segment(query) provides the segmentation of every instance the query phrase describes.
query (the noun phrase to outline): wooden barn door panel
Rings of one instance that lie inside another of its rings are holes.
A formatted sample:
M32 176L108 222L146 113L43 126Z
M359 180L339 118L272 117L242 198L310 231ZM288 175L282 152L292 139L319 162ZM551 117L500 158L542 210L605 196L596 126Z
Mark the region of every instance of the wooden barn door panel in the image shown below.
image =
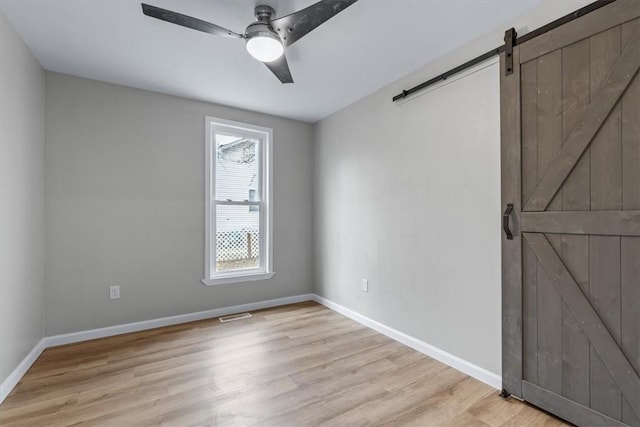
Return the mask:
M640 22L640 1L620 0L514 48L515 73L502 76L502 132L503 202L513 204L514 240L503 242L503 383L506 390L580 425L640 425L640 241Z

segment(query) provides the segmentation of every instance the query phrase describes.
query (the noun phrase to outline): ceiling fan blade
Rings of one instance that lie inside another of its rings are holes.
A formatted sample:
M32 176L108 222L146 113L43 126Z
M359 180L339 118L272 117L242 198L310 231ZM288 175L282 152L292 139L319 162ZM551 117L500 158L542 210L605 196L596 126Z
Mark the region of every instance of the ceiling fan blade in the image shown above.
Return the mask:
M322 0L306 8L283 17L275 19L270 22L272 26L279 34L285 46L289 46L322 24L348 7L358 0Z
M142 4L143 13L148 16L171 23L179 25L196 30L216 35L235 38L243 38L244 36L214 24L192 17L143 3Z
M274 61L264 63L269 69L283 84L290 83L294 83L286 58L287 57L283 54L280 58Z

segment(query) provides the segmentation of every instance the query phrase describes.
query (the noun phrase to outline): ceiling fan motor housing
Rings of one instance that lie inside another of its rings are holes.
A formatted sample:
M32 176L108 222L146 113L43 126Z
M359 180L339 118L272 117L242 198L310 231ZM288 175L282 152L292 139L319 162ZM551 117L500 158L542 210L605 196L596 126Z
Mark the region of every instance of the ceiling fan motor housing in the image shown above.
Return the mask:
M255 37L266 37L273 38L280 41L280 37L270 24L270 22L275 14L275 10L271 7L266 5L259 5L255 7L255 14L257 21L252 23L246 28L244 36L248 40Z
M270 22L275 13L274 9L268 6L260 5L255 8L255 13L257 21L249 25L245 31L244 37L246 41L247 51L256 59L263 62L271 62L281 57L284 51L283 43L279 35L273 28Z
M245 38L249 39L260 36L274 38L280 40L278 33L267 23L257 21L253 23L248 26L245 32Z
M244 36L247 41L253 38L260 37L266 37L274 39L281 43L282 43L279 35L272 27L270 23L275 14L275 10L271 7L266 5L259 5L255 7L255 14L257 21L252 23L246 28Z
M270 22L275 15L275 11L272 7L265 5L259 5L255 7L254 12L256 19L260 22Z

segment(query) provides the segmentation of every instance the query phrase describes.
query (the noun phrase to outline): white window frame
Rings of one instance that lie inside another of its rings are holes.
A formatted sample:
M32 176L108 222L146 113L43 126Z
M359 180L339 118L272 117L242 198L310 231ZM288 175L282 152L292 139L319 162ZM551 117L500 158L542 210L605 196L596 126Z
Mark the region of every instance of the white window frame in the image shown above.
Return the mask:
M273 265L273 241L272 234L273 224L272 201L272 176L273 130L269 128L238 122L207 116L205 122L205 272L205 276L202 280L204 285L209 286L232 283L238 283L269 279L274 276ZM261 200L257 202L241 201L216 201L215 197L216 161L214 157L216 153L215 133L231 134L259 140L259 149L261 184L260 192ZM260 245L259 254L260 266L256 269L247 269L220 273L216 273L216 205L251 205L258 205L260 209L259 221L260 229Z

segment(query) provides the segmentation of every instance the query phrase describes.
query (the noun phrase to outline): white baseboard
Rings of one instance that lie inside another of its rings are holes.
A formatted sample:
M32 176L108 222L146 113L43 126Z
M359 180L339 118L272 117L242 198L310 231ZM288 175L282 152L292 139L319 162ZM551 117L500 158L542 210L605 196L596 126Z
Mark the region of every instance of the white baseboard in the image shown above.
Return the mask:
M35 361L46 348L145 330L223 316L243 312L263 309L313 300L374 330L483 382L497 389L501 389L501 377L498 375L438 348L360 314L354 311L315 294L304 294L299 295L203 311L112 326L108 327L46 337L41 339L13 371L0 385L0 402L1 404Z
M415 350L441 362L499 390L502 388L502 380L501 376L460 358L434 346L360 314L354 311L318 295L314 295L314 301L319 303L388 337L397 341Z
M43 338L37 343L27 355L9 375L0 385L0 402L1 404L4 400L18 383L31 366L37 359L39 357L46 347L45 339Z
M0 403L2 403L35 361L46 348L75 343L89 340L145 330L223 316L237 313L281 306L306 301L310 301L314 299L313 293L256 302L185 314L148 320L77 332L46 337L40 340L28 354L4 381L0 385Z
M179 324L195 321L213 318L249 311L269 308L313 300L314 294L303 294L300 295L256 302L191 313L136 322L89 330L65 334L56 335L44 338L47 348L57 346L123 334Z

